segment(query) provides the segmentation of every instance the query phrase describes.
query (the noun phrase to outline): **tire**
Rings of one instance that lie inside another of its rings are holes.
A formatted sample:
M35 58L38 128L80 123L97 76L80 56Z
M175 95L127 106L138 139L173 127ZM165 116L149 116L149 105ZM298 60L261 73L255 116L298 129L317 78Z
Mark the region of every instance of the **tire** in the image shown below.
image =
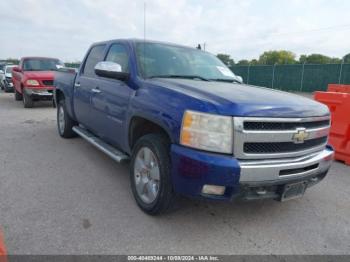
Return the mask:
M167 212L175 199L171 177L171 163L169 154L170 148L170 143L162 134L148 134L139 139L133 149L130 170L130 179L132 192L137 203L141 210L150 215L156 215ZM150 157L144 157L148 155Z
M67 112L65 102L65 100L61 99L63 100L59 100L57 107L57 126L59 135L64 138L70 138L78 136L75 133L72 128L77 125L79 124L71 118Z
M10 88L6 88L5 86L4 91L4 92L8 93L12 93L13 91L14 90Z
M17 101L21 101L23 98L22 94L20 94L14 87L15 95L15 100Z
M34 105L34 103L31 97L23 90L23 101L22 99L24 107L25 108L32 108Z

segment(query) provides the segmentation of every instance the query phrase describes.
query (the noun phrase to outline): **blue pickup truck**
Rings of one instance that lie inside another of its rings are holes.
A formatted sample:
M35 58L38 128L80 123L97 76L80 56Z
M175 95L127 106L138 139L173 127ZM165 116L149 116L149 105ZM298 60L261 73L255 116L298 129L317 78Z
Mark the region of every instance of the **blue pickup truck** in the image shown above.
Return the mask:
M54 97L57 108L57 124L60 137L69 138L79 135L118 162L130 160L130 181L133 194L138 205L146 213L155 215L163 212L169 208L177 194L218 200L245 199L273 199L284 201L302 196L306 189L320 182L326 175L333 159L333 149L327 145L330 123L330 114L326 106L306 98L266 88L243 84L223 63L212 54L193 48L167 43L129 39L95 43L90 47L77 73L71 70L56 72Z

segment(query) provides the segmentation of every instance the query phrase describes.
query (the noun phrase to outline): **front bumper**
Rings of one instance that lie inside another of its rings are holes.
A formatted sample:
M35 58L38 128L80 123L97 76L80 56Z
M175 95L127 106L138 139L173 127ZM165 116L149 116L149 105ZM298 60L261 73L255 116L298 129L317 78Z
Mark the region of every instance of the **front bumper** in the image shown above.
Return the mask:
M29 96L34 100L52 100L53 98L53 89L43 88L26 88L24 89L27 95Z
M7 92L12 92L14 91L14 87L12 82L5 81L3 82L4 90Z
M301 158L273 160L272 159L255 161L242 160L238 160L228 155L224 155L205 152L192 149L178 145L172 145L171 149L172 169L172 176L174 189L177 193L189 196L227 200L238 197L246 199L273 198L278 198L281 187L287 184L303 181L307 183L309 187L321 181L326 175L332 162L334 153L331 147L326 147L323 151ZM202 189L204 185L211 185L226 186L225 194L221 196L202 194Z

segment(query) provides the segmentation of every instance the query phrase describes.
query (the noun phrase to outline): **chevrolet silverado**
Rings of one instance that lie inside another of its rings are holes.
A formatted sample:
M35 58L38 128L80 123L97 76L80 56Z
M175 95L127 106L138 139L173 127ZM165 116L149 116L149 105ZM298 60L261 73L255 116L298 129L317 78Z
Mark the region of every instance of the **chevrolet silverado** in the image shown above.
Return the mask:
M284 201L301 197L308 188L318 183L326 176L333 158L333 149L327 144L330 125L329 109L324 105L297 95L241 83L231 70L212 54L193 48L162 42L129 39L100 42L90 47L77 73L70 71L56 73L54 95L57 106L57 123L59 136L68 138L79 135L118 162L130 160L130 184L136 202L144 212L155 215L169 209L176 194L217 200L246 199L273 199Z

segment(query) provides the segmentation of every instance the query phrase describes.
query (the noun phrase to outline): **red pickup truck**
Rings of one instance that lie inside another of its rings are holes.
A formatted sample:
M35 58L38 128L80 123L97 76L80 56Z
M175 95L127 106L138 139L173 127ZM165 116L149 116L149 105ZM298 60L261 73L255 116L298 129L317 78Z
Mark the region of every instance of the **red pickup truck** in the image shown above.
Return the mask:
M59 59L55 58L39 57L25 57L20 60L19 66L13 68L12 80L13 80L15 95L15 100L18 101L23 100L23 104L25 108L29 108L33 107L34 101L45 100L52 100L53 96L53 89L54 71L56 71L61 67L63 67L63 63Z

